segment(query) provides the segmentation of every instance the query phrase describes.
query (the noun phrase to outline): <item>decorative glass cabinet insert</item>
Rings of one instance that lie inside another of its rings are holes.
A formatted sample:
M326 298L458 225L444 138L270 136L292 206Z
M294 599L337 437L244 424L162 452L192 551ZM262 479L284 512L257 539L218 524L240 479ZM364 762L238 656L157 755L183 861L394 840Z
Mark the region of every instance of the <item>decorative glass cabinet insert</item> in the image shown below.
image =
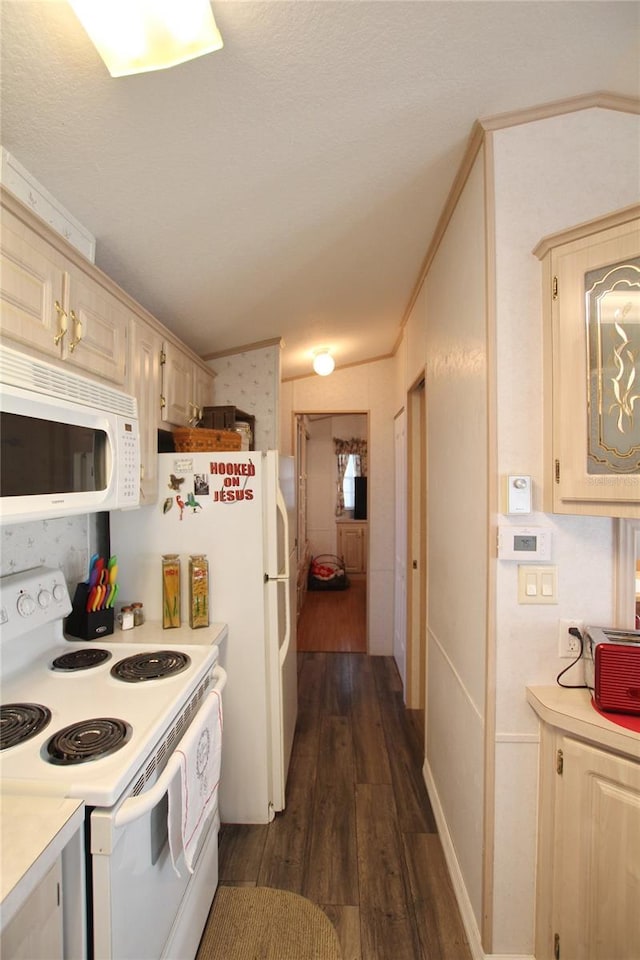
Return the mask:
M640 257L588 271L585 276L585 294L587 337L588 409L587 470L591 474L632 474L640 472Z
M545 449L544 508L547 512L634 518L640 518L640 206L635 206L544 239L533 252L543 261L544 375L544 445Z

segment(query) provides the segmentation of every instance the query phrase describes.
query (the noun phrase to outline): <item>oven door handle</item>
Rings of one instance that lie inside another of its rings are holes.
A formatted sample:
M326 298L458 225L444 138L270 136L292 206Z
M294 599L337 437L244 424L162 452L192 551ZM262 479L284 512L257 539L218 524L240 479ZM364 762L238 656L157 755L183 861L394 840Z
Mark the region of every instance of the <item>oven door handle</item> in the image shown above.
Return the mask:
M170 758L158 780L151 789L137 796L127 798L116 811L113 818L114 828L120 828L138 819L154 808L167 791L171 782L180 769L180 757L174 753ZM215 685L210 691L208 695L215 693L221 694L227 682L227 673L221 666L217 665L214 670Z

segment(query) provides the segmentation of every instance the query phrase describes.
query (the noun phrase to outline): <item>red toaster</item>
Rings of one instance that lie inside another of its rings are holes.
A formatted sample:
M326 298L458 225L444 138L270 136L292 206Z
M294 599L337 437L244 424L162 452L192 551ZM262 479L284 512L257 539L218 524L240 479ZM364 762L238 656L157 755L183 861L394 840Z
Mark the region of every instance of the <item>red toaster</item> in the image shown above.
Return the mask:
M630 714L640 714L640 631L587 626L584 634L585 681L598 708L602 710Z

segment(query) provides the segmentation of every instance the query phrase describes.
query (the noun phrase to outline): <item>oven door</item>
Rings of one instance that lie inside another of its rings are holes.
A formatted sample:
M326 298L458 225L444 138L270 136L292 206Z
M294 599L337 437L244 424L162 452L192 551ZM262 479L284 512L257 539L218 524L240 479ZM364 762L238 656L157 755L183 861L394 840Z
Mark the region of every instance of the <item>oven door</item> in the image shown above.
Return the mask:
M168 789L175 776L179 776L179 763L174 754L151 787L140 795L127 797L111 810L94 809L91 814L91 890L94 960L184 960L195 956L217 885L219 816L217 802L209 812L206 828L202 831L191 874L181 851L174 870L168 839ZM226 677L222 668L216 667L214 675L217 679L213 690L222 691ZM192 722L198 724L197 713Z

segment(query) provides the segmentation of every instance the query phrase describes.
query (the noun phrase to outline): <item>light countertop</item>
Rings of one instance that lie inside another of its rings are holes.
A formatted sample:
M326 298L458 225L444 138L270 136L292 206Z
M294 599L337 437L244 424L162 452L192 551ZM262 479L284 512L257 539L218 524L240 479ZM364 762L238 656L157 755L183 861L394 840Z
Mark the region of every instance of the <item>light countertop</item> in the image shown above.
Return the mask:
M596 711L591 702L591 696L587 690L579 689L565 689L556 684L552 686L539 686L527 687L527 700L539 717L546 723L599 745L640 760L640 734L611 721Z
M84 804L81 800L41 796L30 796L2 793L0 797L0 824L2 855L2 870L0 874L1 914L2 928L10 921L22 904L49 871L64 848L84 822Z
M99 638L105 643L127 643L179 645L218 645L226 639L228 632L227 624L221 623L215 623L207 627L191 629L187 623L177 628L163 629L161 621L146 621L142 625L124 631L116 624L113 634ZM78 638L69 636L69 639L77 642Z

